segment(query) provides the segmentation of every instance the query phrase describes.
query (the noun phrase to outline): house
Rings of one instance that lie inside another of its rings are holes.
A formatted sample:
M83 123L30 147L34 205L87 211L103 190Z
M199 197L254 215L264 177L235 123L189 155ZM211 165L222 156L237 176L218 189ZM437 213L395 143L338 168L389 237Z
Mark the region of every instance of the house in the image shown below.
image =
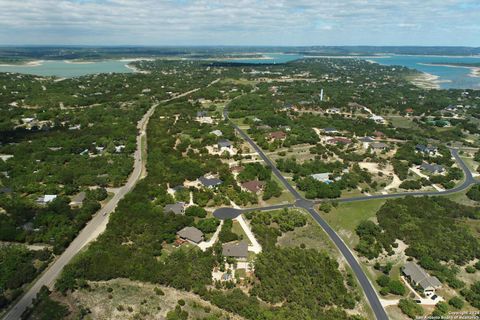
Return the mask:
M258 130L264 130L266 131L272 129L271 126L267 125L260 125L256 127Z
M342 137L333 137L335 138L331 138L326 141L329 144L349 144L353 141L351 139Z
M222 183L223 181L217 178L208 178L204 176L198 179L201 184L205 187L209 188L213 188L216 187Z
M232 144L229 140L223 139L218 141L217 146L219 150L223 150L225 149L230 150L232 148Z
M374 121L375 122L379 124L384 124L386 122L384 118L380 116L376 115L371 115L369 119Z
M330 108L326 110L326 113L331 114L340 114L341 110L338 108Z
M51 202L57 198L57 195L46 195L39 197L36 202L41 205L45 205Z
M340 132L337 129L329 127L330 128L324 128L323 131L325 134L334 134Z
M423 163L423 164L419 166L419 169L423 171L433 174L443 173L445 170L443 166L436 164Z
M434 146L428 146L421 144L417 144L415 147L416 151L420 152L426 155L434 156L437 154L438 148Z
M364 149L368 149L371 143L375 142L375 139L371 137L368 136L366 137L359 138L359 142L361 142L363 146Z
M80 130L81 128L81 124L79 124L77 125L71 126L67 129L70 130Z
M315 174L311 174L310 176L314 179L321 182L326 183L328 184L334 182L330 178L331 173L319 173Z
M201 123L211 124L213 123L213 119L210 117L206 111L198 111L197 114L196 121L200 122Z
M239 242L232 242L224 244L223 243L222 250L222 255L226 257L231 257L239 259L246 259L248 256L248 245L245 241L241 241Z
M215 131L211 131L210 133L218 137L222 136L223 135L222 131L218 130L213 130Z
M253 193L257 193L261 190L262 190L265 184L263 181L253 180L241 184L242 188L243 188Z
M382 151L387 149L388 147L388 145L384 143L380 142L373 142L375 143L371 143L370 146L373 150L378 150Z
M363 137L359 139L360 142L365 143L371 143L375 141L375 139L371 137L367 136L368 137Z
M118 153L122 152L125 148L125 145L117 145L119 146L115 146L115 152Z
M431 296L435 294L435 290L441 287L441 282L435 277L430 276L426 271L414 262L408 262L402 269L403 275L415 286L420 288L427 297Z
M413 114L414 110L411 108L406 108L405 111L406 114L409 115Z
M276 132L272 132L269 134L269 138L273 140L284 140L286 137L286 133L282 131L274 131Z
M197 244L203 241L204 240L204 236L203 232L198 229L194 227L186 227L181 230L177 232L178 237L184 240L186 240Z
M83 202L84 201L86 197L86 193L85 192L81 192L77 194L71 199L70 206L77 207L78 207L82 206Z
M173 213L176 215L183 215L185 211L185 203L183 202L177 202L177 203L165 205L163 209L164 213Z

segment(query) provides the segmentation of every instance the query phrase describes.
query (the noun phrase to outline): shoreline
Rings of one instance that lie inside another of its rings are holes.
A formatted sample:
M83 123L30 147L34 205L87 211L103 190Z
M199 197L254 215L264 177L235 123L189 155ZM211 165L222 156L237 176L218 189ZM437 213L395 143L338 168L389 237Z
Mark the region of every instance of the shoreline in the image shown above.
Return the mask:
M145 74L149 74L150 72L148 71L140 70L134 66L129 64L125 64L124 66L128 69L132 71L134 73Z
M469 77L480 77L480 67L469 66L465 66L449 64L439 64L425 63L421 63L422 65L431 66L437 66L453 68L461 68L470 69Z
M16 64L0 64L0 67L35 67L43 65L43 62L44 64L45 60L35 60L33 61L29 61L24 63Z
M422 72L417 75L411 76L413 77L408 77L408 80L413 84L424 89L441 89L440 84L440 83L445 82L449 82L447 81L443 81L439 80L439 76L424 72Z

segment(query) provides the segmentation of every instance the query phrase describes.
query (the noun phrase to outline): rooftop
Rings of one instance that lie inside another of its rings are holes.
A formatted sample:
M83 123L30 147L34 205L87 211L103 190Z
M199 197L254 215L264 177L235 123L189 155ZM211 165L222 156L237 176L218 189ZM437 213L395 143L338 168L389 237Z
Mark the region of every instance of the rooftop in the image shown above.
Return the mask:
M245 241L242 241L238 242L232 242L224 244L223 243L222 250L222 254L223 256L239 258L244 258L248 257L248 245Z
M441 286L441 282L435 277L430 276L426 271L417 264L413 262L409 262L405 264L403 269L403 273L411 279L415 283L419 285L424 289L431 287L436 288Z
M181 230L177 232L177 234L180 238L191 241L195 243L199 243L199 242L203 241L203 236L204 236L203 232L198 229L194 227L186 227Z
M185 204L184 202L178 202L174 204L168 204L163 207L164 213L169 213L171 212L175 214L184 214Z

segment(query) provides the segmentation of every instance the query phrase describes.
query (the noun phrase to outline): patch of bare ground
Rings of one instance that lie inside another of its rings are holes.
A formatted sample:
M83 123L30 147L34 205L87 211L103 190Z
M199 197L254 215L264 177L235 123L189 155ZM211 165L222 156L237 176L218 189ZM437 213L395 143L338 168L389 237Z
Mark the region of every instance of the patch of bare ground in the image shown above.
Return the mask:
M174 309L179 304L179 300L183 300L186 303L181 308L189 314L189 319L202 319L215 314L219 320L242 320L243 318L220 309L209 302L190 292L183 291L168 287L124 279L115 279L107 281L96 281L88 282L88 288L83 288L75 291L65 297L60 295L53 297L57 300L68 305L73 312L69 315L69 319L74 319L80 309L89 310L89 313L86 319L100 319L104 320L117 319L165 319L168 312Z

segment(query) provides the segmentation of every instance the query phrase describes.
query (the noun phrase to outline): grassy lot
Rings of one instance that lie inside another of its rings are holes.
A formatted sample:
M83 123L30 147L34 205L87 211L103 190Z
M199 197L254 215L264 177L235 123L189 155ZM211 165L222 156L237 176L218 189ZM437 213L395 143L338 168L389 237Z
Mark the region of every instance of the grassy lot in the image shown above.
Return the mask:
M448 195L446 197L451 200L459 203L464 205L473 206L479 205L479 203L475 201L469 199L466 195L469 189L467 190Z
M240 238L248 243L248 245L251 245L251 242L238 221L234 220L233 222L232 231L233 233L237 234Z
M318 224L308 215L307 225L305 226L286 233L279 237L277 242L279 246L284 247L297 247L303 244L308 248L315 249L319 251L325 251L334 256L339 257L339 253L334 245L328 236Z
M374 218L376 213L386 200L377 199L375 200L371 200L348 203L341 203L329 213L325 213L321 212L322 217L329 223L332 228L336 230L346 243L352 248L357 244L358 238L355 233L355 229L361 221L368 219Z
M399 128L408 128L406 129L413 128L417 128L418 126L412 120L408 118L395 116L396 117L386 117L388 118L386 119L392 123L394 127Z
M197 246L187 242L186 242L181 245L182 246L176 247L172 244L167 244L163 246L162 251L162 255L158 258L160 261L164 261L173 251L178 250L190 251L193 250L200 250Z
M214 315L223 320L230 319L240 319L240 317L229 314L219 309L208 302L191 293L177 290L167 287L158 286L153 284L136 282L124 279L117 279L104 282L89 282L89 288L77 290L67 297L73 305L78 304L91 310L91 314L87 315L86 319L164 319L169 311L174 309L180 299L187 303L181 308L189 313L189 319L201 319ZM163 295L155 293L155 288L162 289Z
M274 174L272 174L272 178L282 189L282 193L280 197L274 198L264 201L261 200L264 204L269 205L282 204L287 203L291 203L295 200L293 196L285 187L280 181Z
M475 173L479 165L479 163L473 160L474 159L469 157L463 156L461 158L465 163L470 170L474 173Z

